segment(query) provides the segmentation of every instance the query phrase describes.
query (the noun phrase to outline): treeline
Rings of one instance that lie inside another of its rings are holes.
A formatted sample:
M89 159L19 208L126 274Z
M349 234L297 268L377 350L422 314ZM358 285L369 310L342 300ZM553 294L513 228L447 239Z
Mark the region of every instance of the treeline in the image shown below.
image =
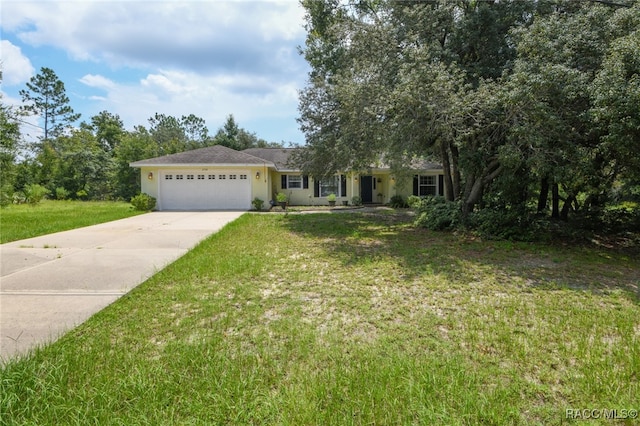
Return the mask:
M444 164L447 203L437 209L452 217L451 223L493 223L498 230L502 225L521 230L541 217L562 219L598 217L617 207L637 216L640 188L640 2L632 0L598 1L543 0L537 1L441 0L366 0L347 2L336 0L303 0L308 34L303 52L312 69L307 86L300 95L300 122L308 143L297 162L310 174L325 174L349 167L365 169L382 157L399 168L416 156L428 156Z
M17 109L0 103L0 179L2 204L27 201L35 193L47 192L49 198L70 199L128 200L140 191L139 171L130 167L130 162L213 145L222 145L239 150L254 147L282 146L278 143L268 142L238 126L233 116L229 115L224 124L211 136L203 119L194 115L176 117L157 113L149 119L147 126L139 125L132 130L126 130L119 115L104 111L77 125L80 115L74 112L65 93L64 85L50 68L42 68L39 74L33 77L22 92L23 106ZM26 115L36 115L42 118L42 136L35 142L26 143L20 130Z

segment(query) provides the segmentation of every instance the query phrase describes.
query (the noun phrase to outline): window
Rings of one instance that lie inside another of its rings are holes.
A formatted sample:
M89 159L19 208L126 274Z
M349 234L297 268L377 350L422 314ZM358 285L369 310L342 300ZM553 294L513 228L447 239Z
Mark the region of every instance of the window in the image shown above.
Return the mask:
M177 180L181 180L183 179L183 175L182 174L178 174L177 176L176 174L176 178Z
M302 187L302 176L300 175L288 175L288 180L287 187L290 189L301 189Z
M346 175L337 175L331 177L315 181L314 196L317 197L325 197L332 193L333 193L338 197L343 197L347 196Z
M215 179L215 175L211 174L209 176L208 174L208 179L211 180Z
M226 175L222 174L218 176L218 178L223 180L226 179Z
M167 175L165 175L165 180L171 180L173 179L173 175L169 174Z
M414 178L414 195L421 196L432 196L437 195L437 181L436 176L432 175L415 175Z
M247 175L245 174L241 174L240 177L241 180L245 180L247 179Z
M281 175L281 189L309 189L309 180L307 175Z
M232 175L229 175L229 179L235 180L237 177L238 176L234 174L230 174Z
M204 180L205 175L204 177L204 175L199 175L201 174L197 175L197 179L200 180Z
M188 174L187 177L188 180L192 180L194 179L194 175Z

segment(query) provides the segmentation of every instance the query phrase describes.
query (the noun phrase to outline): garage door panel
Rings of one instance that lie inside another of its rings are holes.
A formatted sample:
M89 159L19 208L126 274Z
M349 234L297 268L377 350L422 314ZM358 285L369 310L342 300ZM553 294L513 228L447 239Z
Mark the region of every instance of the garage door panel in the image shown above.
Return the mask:
M161 172L159 209L168 210L248 210L250 206L251 184L248 170L230 170L222 172L209 172L173 171Z

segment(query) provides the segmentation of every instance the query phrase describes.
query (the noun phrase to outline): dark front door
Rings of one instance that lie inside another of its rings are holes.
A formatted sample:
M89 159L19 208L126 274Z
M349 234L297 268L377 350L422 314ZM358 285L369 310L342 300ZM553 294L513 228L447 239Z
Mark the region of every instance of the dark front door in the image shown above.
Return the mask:
M363 203L373 203L373 176L361 176L360 193L361 198Z

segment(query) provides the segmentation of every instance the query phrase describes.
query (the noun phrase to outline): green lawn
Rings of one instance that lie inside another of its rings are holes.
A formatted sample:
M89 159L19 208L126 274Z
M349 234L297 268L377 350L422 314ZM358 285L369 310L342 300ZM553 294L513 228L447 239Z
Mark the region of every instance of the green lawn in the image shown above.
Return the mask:
M4 243L96 224L133 216L142 213L133 209L130 203L120 202L105 202L59 201L47 200L33 206L27 204L17 205L10 205L5 208L0 209L0 243Z
M267 424L289 425L400 424L565 424L567 409L606 409L631 410L640 408L640 309L637 296L640 273L640 257L611 250L485 241L416 229L402 215L337 214L247 214L58 341L21 360L9 362L0 371L0 418L4 424ZM588 424L612 424L602 419Z

